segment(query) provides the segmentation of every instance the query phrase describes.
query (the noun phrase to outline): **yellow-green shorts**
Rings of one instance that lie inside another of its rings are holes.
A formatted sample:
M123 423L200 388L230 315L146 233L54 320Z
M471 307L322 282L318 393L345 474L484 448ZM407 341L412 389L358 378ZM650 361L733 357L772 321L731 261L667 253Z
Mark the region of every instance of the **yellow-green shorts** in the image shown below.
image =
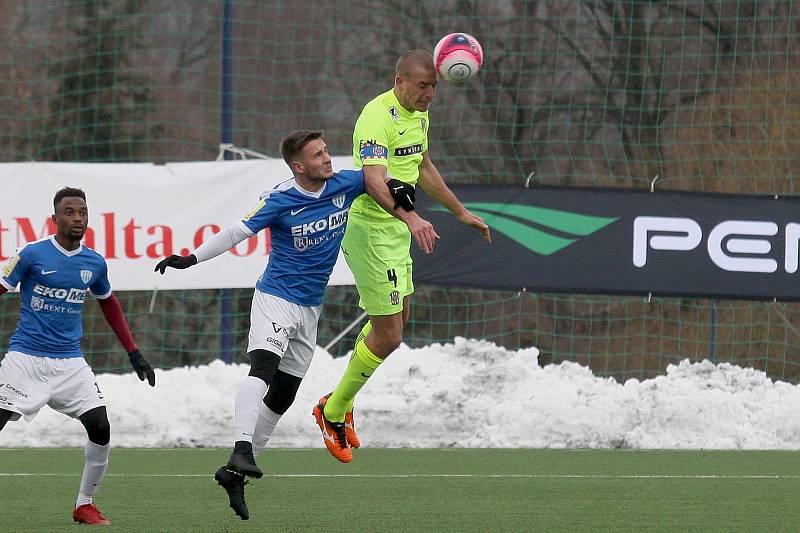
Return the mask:
M411 236L405 224L394 219L386 221L367 220L350 216L342 244L342 250L349 267L354 276L360 299L359 306L372 316L397 314L403 310L403 298L413 293L412 264L410 253Z

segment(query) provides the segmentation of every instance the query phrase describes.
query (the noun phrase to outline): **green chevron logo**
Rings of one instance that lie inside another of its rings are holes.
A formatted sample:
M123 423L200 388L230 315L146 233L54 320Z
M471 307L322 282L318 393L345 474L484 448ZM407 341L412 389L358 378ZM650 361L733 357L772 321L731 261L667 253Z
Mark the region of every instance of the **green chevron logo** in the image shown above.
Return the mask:
M470 202L463 204L474 213L482 217L491 229L502 234L531 251L546 256L552 255L578 241L580 237L584 237L594 233L619 219L619 217L600 217L527 205L479 202ZM532 225L548 228L564 235L559 236L537 228ZM446 211L445 207L434 207L432 211Z

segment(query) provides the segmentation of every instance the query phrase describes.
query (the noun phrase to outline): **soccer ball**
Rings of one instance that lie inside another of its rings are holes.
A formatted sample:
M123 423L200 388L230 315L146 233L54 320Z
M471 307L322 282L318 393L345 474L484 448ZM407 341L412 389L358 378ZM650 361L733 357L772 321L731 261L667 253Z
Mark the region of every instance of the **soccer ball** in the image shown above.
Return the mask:
M483 54L481 45L474 37L465 33L451 33L442 38L437 44L433 53L435 68L443 79L450 81L463 82L475 75L483 64Z

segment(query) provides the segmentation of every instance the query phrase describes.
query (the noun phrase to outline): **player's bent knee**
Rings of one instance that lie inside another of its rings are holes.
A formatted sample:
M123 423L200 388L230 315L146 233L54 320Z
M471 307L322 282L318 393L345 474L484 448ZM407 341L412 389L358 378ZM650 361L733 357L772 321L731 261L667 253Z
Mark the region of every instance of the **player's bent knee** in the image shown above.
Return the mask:
M14 413L10 411L4 409L0 409L0 430L2 430L5 425L11 418Z
M375 349L373 350L378 357L387 356L400 346L402 339L402 331L398 330L396 331L390 330L381 332L375 336Z
M292 404L295 398L302 379L279 370L276 373L264 399L265 405L276 414L283 415Z
M99 446L106 446L110 441L110 423L108 419L107 412L105 407L98 407L81 415L79 419L84 426L88 437L91 442Z
M251 363L250 371L248 375L259 378L268 385L270 385L276 372L281 359L281 356L273 352L261 349L257 349L248 353Z

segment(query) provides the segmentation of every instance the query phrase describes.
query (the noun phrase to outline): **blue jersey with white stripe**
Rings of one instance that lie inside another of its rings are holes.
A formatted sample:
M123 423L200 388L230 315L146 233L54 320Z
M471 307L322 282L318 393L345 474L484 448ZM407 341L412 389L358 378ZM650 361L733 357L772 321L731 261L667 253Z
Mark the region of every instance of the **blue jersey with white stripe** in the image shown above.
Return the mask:
M9 343L9 351L19 351L27 354L55 358L82 357L80 342L82 335L82 312L87 292L91 292L101 299L110 297L112 289L107 277L107 265L105 259L95 251L82 245L74 251L66 250L52 237L27 244L16 256L12 257L2 270L1 284L11 291L20 284L20 310L18 326Z
M326 181L321 191L311 192L303 189L292 179L285 181L266 193L258 204L243 218L242 223L249 233L255 234L265 228L270 227L272 249L267 267L257 282L257 289L303 306L317 306L322 304L324 291L337 259L339 248L346 226L349 207L355 199L364 192L363 171L344 170L336 173Z

